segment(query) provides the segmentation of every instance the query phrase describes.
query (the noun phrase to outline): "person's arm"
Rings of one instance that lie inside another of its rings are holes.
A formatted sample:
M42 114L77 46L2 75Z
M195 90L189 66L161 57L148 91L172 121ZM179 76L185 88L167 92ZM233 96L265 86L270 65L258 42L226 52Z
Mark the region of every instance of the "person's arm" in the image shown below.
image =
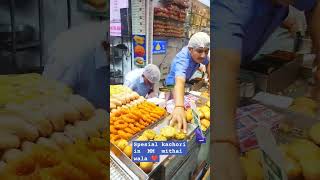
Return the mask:
M212 89L213 93L211 93L213 101L213 122L211 126L211 148L213 151L213 161L216 165L216 170L214 174L214 179L229 180L244 180L245 177L239 157L240 157L239 150L235 116L238 103L239 91L238 80L240 65L240 53L236 51L230 50L215 49L214 54L214 59L212 67L213 69L212 77L213 81Z
M210 76L211 78L210 73L210 62L207 66L206 64L206 70L208 75L209 81L210 83Z
M74 90L78 83L79 77L80 68L79 66L81 65L77 64L71 65L67 67L64 63L60 63L61 60L63 60L63 57L59 57L59 58L54 55L49 55L48 59L48 63L45 65L44 70L42 74L43 77L50 80L56 80L62 82L67 85Z
M179 76L175 78L176 83L174 87L174 91L175 103L176 106L184 106L184 99L185 83L185 79L183 77L179 77Z
M320 1L318 1L315 7L310 12L306 12L307 21L308 25L308 29L310 33L313 47L312 52L317 55L316 56L315 65L318 69L317 73L316 74L316 78L319 82L320 80L320 25L319 21L320 17Z
M178 123L178 129L182 129L184 133L187 133L187 127L186 116L184 108L184 99L185 83L185 79L186 78L177 76L175 79L174 94L175 104L175 108L173 113L172 114L172 118L170 122L171 127L172 126L176 123Z
M189 63L188 58L188 50L186 49L181 50L176 56L176 58L173 63L174 63L175 69L174 68L175 76L175 85L173 90L173 94L175 103L175 108L173 112L172 111L172 116L170 121L170 125L172 126L177 123L178 125L178 129L182 129L185 133L187 132L187 128L186 115L184 108L184 95L186 78L186 74Z
M210 91L213 106L212 111L211 138L212 161L215 162L215 173L213 173L214 179L225 180L242 180L246 179L240 160L240 155L238 146L234 143L238 142L236 127L236 122L235 117L238 104L239 90L238 81L242 49L243 44L243 40L246 36L246 25L255 14L249 9L254 9L255 5L254 1L240 1L236 3L232 1L215 0L210 5L212 12L216 12L211 17L211 29L214 32L212 38L214 42L211 45L212 56L210 60L212 73L210 72L212 83Z
M134 85L134 83L130 83L132 82L126 80L124 84L124 86L126 86L130 88L131 89L133 89Z
M291 32L298 29L297 14L297 9L290 6L289 8L289 12L288 15L284 21L282 22L281 27L286 29Z
M213 83L213 104L216 105L213 109L213 129L212 131L214 139L226 139L237 143L236 127L235 116L238 103L239 91L238 84L238 80L240 65L240 54L237 52L229 50L215 50L214 55L215 61L213 61L213 77L212 75Z
M135 84L133 79L133 75L132 72L129 72L125 77L123 85L128 87L133 90L135 88Z
M146 96L147 99L152 98L157 96L158 91L159 90L155 88L158 88L158 84L157 86L158 83L154 84L150 89L150 90Z
M209 81L208 85L209 85L208 89L209 87L209 93L210 91L211 86L210 88L211 79L210 72L211 67L210 64L211 60L210 56L211 58L211 53L209 49L208 56L208 60L209 62L207 66L206 65L207 71L208 76L207 76Z
M289 18L284 21L282 23L281 27L287 29L292 35L296 35L295 34L299 29L298 24L296 19L292 18Z

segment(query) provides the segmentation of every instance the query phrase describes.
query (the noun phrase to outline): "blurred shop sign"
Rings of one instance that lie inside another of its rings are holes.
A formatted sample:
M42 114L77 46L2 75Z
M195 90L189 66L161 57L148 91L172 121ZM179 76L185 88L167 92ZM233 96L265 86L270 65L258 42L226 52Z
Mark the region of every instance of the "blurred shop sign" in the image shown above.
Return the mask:
M121 20L120 9L124 8L128 8L128 0L111 0L110 3L110 35L113 36L121 36Z

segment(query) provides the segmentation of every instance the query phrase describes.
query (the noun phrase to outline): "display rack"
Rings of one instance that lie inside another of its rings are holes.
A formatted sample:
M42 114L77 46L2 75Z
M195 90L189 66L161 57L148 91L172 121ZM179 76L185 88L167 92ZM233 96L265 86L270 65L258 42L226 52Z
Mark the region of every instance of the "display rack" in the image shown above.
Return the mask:
M43 51L44 53L43 46L44 42L43 38L44 30L44 13L43 8L44 10L43 0L37 0L38 16L38 25L39 29L38 34L36 39L31 41L25 42L17 42L16 35L16 5L15 0L8 0L9 9L10 15L11 37L11 42L0 46L0 51L10 53L11 60L10 63L9 72L6 71L6 73L24 73L31 72L42 73L43 69ZM33 67L26 69L22 69L24 68L19 69L17 64L16 57L17 53L23 51L28 51L34 49L39 50L39 66ZM107 11L102 12L95 11L87 6L85 6L83 0L78 0L78 9L83 12L89 13L89 14L102 20L109 18ZM72 25L72 14L71 1L67 0L67 17L68 29L70 29Z
M122 50L116 47L117 46L112 46L114 47L111 47L111 58L110 75L110 84L114 85L115 84L123 84L124 80L124 74L123 76L124 70L123 53L124 50ZM119 61L121 64L121 70L120 70L116 68L116 63L117 65Z
M125 57L129 58L131 57L131 49L130 45L126 45L132 43L132 28L131 23L132 25L132 20L129 15L131 14L131 3L128 3L127 15L124 21L127 21L127 25L128 31L123 34L122 32L120 37L112 37L116 39L120 38L120 43L116 44L110 39L110 45L111 49L110 58L110 84L112 85L119 84L123 84L124 80L124 54L129 53L130 53L129 57L128 56L128 55ZM116 65L118 61L121 65L121 69L122 70L118 69L118 73L120 71L122 72L117 74ZM125 48L117 48L117 45L124 45L127 47ZM133 64L131 61L130 66L130 70L134 69L133 68ZM116 51L118 51L118 56L116 56Z
M210 28L210 15L208 16L206 16L202 14L197 13L194 8L194 6L195 4L204 8L208 8L206 5L201 2L197 0L191 0L191 4L188 13L188 22L189 22L187 27L185 28L188 29L188 37L192 37L190 36L193 35L194 32L198 32L201 31L206 28ZM194 19L195 17L199 18L198 20L199 24L194 23L195 20Z
M15 0L8 0L9 6L10 15L11 37L11 42L6 44L6 45L0 47L0 51L2 51L9 52L11 56L11 63L12 69L10 68L11 69L10 73L23 73L31 70L22 69L18 69L17 63L16 60L16 54L21 51L32 50L30 49L38 48L39 50L39 54L40 58L39 62L39 66L30 68L35 72L42 72L43 67L43 24L44 20L43 15L43 1L41 0L37 0L38 8L38 25L39 27L38 38L37 40L27 41L29 42L18 43L16 39L16 11L15 6L16 8Z
M183 27L184 29L184 33L181 34L181 36L163 35L158 34L153 32L152 36L155 38L162 38L160 37L169 38L174 38L181 39L188 38L187 35L187 34L189 27L188 13L191 5L190 0L188 0L189 3L188 8L185 7L170 1L171 0L160 0L159 2L163 5L165 5L169 3L172 3L177 6L181 8L185 8L186 14L187 15L183 21L179 20L173 19L169 17L156 16L155 14L150 16L149 18L153 17L153 20L159 20L168 23L173 23L177 26Z

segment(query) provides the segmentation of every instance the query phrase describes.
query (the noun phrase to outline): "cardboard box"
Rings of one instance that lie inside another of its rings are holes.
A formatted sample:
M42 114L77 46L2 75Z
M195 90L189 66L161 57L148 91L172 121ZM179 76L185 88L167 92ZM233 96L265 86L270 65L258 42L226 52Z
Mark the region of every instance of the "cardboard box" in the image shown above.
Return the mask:
M290 85L297 79L299 75L302 62L302 59L298 58L295 59L295 60L285 63L283 66L269 74L266 74L255 71L243 69L240 70L244 73L254 74L255 78L256 78L255 82L257 87L262 91L276 94L281 91L285 89Z

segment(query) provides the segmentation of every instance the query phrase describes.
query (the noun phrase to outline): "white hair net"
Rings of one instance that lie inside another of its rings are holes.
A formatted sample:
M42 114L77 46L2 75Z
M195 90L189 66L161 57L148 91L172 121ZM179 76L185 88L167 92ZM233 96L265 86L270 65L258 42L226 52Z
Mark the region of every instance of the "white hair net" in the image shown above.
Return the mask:
M208 34L203 32L197 32L199 33L195 33L190 39L188 45L188 47L195 48L201 48L199 47L206 48L210 48L210 38Z
M160 81L160 71L159 69L156 65L152 64L147 64L149 65L145 66L143 74L145 77L146 78L152 83L156 83L156 82Z

